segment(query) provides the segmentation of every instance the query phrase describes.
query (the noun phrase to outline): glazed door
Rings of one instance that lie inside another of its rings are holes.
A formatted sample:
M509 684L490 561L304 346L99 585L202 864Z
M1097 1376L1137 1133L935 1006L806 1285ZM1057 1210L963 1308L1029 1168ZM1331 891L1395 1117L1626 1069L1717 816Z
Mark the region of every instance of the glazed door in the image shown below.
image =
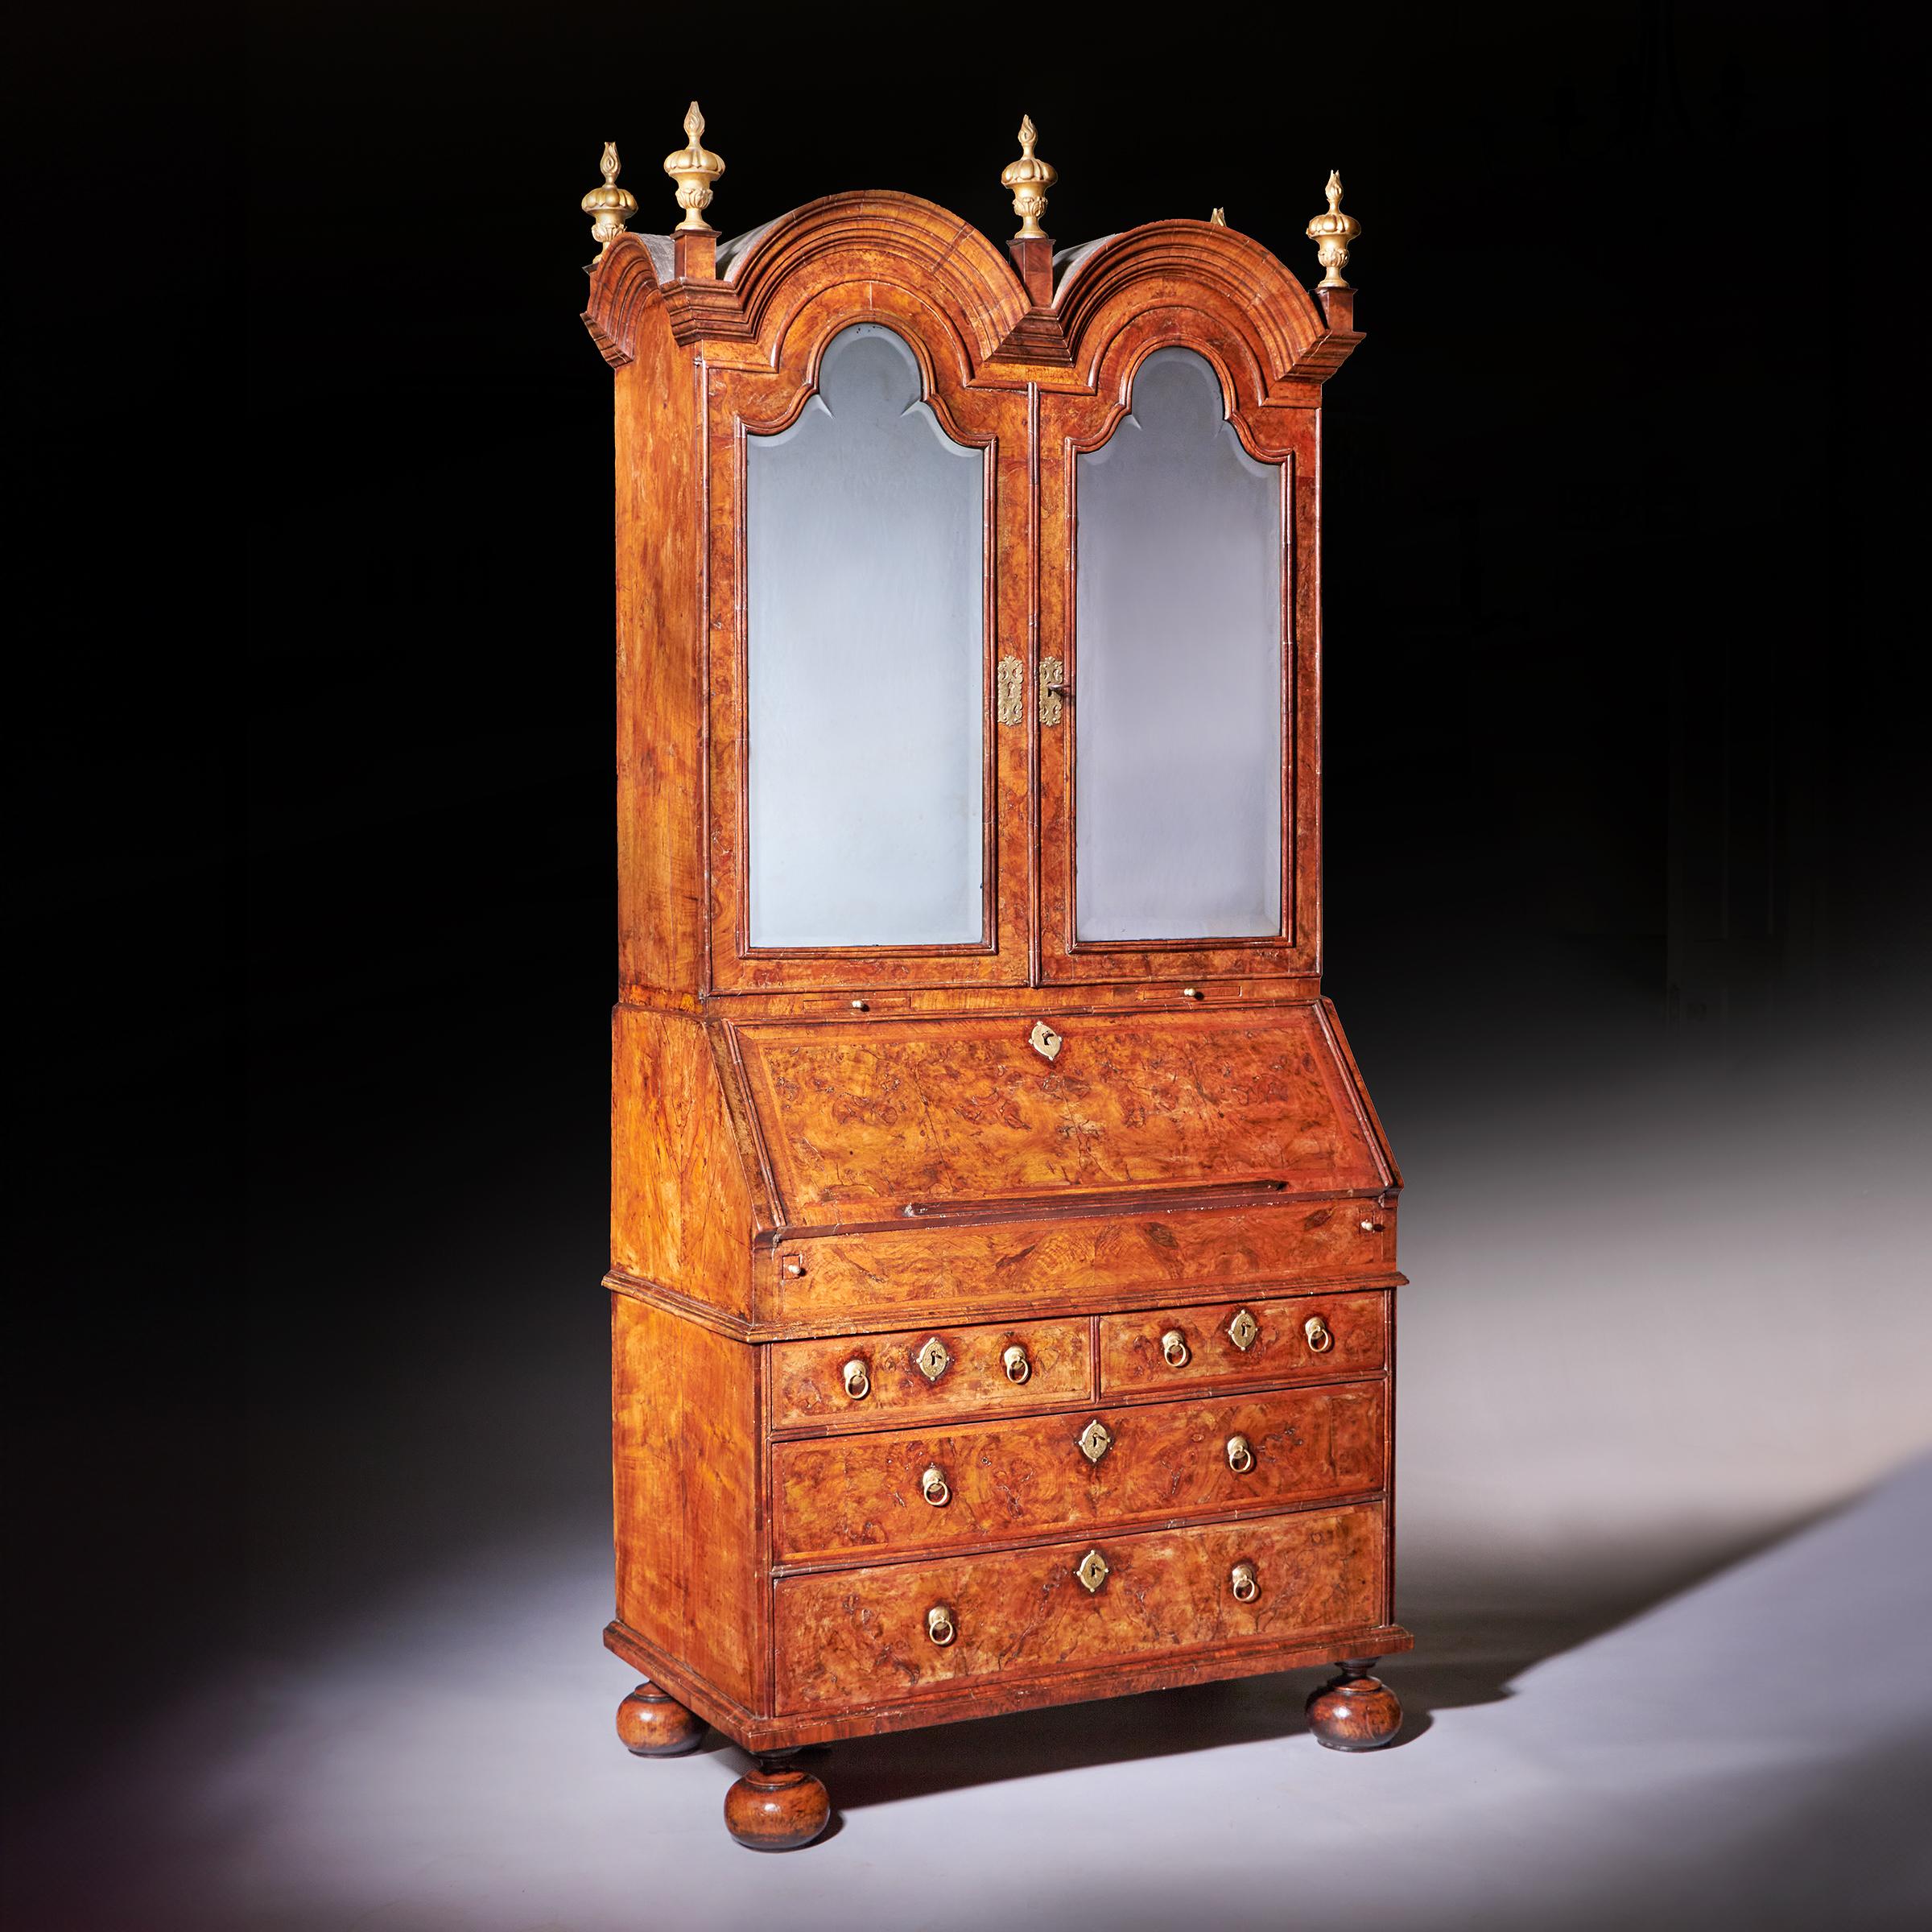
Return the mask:
M1296 581L1297 457L1312 472L1313 411L1241 405L1224 361L1201 352L1170 321L1113 357L1116 371L1096 396L1045 398L1042 408L1043 567L1039 729L1042 807L1042 971L1046 980L1278 975L1314 972L1313 894L1311 824L1297 820L1295 778L1308 747L1298 744Z
M1010 700L1023 646L1026 428L1024 395L969 387L955 345L917 305L880 289L857 311L836 289L791 331L776 371L708 370L712 475L712 976L723 990L919 985L1025 980L1026 970L1026 730Z

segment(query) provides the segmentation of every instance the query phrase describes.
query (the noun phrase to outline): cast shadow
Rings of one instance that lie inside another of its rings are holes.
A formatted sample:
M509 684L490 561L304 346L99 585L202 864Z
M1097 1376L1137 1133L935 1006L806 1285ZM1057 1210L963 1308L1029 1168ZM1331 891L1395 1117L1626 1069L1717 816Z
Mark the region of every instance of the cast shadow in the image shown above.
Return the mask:
M1333 1672L1323 1667L1069 1705L840 1743L812 1761L832 1793L836 1812L983 1785L1291 1736L1307 1732L1304 1702ZM1434 1571L1425 1557L1410 1561L1398 1592L1397 1616L1417 1639L1414 1652L1389 1659L1377 1670L1402 1699L1404 1728L1386 1751L1410 1748L1426 1739L1437 1712L1492 1703L1514 1696L1516 1682L1534 1666L1601 1636L1711 1577L1807 1529L1828 1509L1790 1519L1765 1534L1736 1536L1637 1567L1603 1565L1589 1573L1530 1577L1520 1568L1482 1573L1460 1564L1452 1575Z

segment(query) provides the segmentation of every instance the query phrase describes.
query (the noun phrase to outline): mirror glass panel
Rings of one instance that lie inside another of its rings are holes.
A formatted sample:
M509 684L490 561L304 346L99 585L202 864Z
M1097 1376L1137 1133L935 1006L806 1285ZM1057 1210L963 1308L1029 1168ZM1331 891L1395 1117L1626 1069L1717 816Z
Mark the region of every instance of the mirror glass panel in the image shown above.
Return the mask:
M921 370L909 346L892 331L869 323L844 329L826 346L817 390L786 431L747 439L749 923L753 947L861 947L978 943L983 936L985 452L950 440L922 395Z
M1283 552L1281 469L1249 457L1226 418L1219 378L1203 357L1170 347L1150 355L1135 373L1130 410L1102 448L1076 457L1077 562L1075 648L1076 936L1085 942L1254 937L1278 934L1282 916Z

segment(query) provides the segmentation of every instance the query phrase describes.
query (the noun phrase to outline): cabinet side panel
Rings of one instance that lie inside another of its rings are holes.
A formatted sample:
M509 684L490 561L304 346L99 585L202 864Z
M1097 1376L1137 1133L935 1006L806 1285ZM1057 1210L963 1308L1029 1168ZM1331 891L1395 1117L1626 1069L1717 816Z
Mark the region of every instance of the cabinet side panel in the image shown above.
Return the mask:
M705 1026L687 1015L619 1007L613 1016L611 1259L614 1267L728 1312L749 1315L753 1208L745 1159Z
M625 1295L612 1295L613 1506L617 1612L623 1623L747 1709L764 1708L760 1612L766 1591L759 1525L757 1350Z
M695 993L703 985L705 898L702 794L704 701L696 375L691 353L674 342L661 300L653 298L637 324L635 361L615 374L617 760L620 971L624 987Z

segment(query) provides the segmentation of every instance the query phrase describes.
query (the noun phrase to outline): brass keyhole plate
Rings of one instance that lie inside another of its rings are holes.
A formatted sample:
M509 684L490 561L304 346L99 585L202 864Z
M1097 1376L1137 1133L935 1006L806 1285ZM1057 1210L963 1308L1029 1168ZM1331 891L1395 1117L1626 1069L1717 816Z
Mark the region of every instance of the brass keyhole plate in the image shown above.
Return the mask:
M929 1338L919 1351L915 1359L916 1366L929 1382L935 1382L951 1364L952 1356L941 1339L935 1335Z
M1018 656L1002 657L997 666L996 714L999 724L1009 727L1020 725L1024 718L1025 665Z
M1243 1308L1231 1319L1227 1331L1229 1338L1238 1349L1245 1352L1251 1347L1259 1333L1259 1325L1250 1312Z
M1090 1549L1076 1567L1075 1576L1090 1594L1097 1592L1109 1575L1108 1567L1097 1549Z
M1063 1043L1063 1037L1047 1026L1044 1022L1036 1022L1029 1036L1030 1045L1049 1062L1056 1058Z
M1079 1447L1090 1462L1097 1465L1113 1445L1114 1438L1101 1421L1096 1418L1090 1422L1077 1439Z

